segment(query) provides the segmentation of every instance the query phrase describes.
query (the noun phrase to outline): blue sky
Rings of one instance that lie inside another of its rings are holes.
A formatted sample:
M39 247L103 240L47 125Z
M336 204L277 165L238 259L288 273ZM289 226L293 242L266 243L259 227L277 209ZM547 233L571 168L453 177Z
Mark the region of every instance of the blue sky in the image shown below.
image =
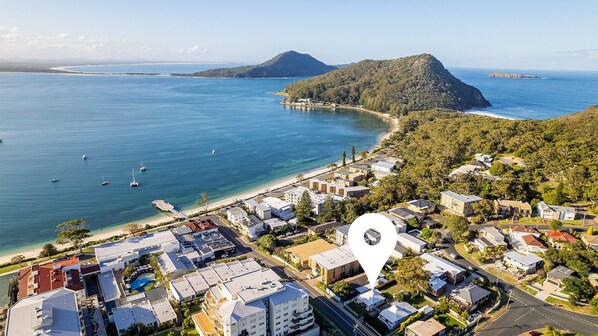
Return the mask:
M47 59L74 58L99 59L140 59L174 61L255 63L263 61L280 52L292 49L308 53L329 64L349 63L363 59L387 59L427 52L433 54L449 67L598 70L598 1L401 1L155 1L149 0L113 1L56 1L0 0L0 58Z

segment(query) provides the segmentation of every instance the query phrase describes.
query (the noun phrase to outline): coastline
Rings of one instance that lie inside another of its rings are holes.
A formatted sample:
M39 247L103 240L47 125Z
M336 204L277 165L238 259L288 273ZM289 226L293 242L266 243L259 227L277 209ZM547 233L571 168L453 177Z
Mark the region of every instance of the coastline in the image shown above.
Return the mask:
M298 172L291 176L283 177L248 190L220 199L210 202L208 207L210 212L233 204L242 200L255 197L273 190L279 189L297 183L296 175L302 174L304 180L318 176L330 171L327 165L304 172ZM350 106L336 106L336 108L345 109L349 109L372 114L388 122L389 128L386 132L382 133L378 136L377 143L369 149L369 152L381 145L382 141L390 137L392 133L396 131L398 124L398 119L383 113ZM0 264L10 263L12 257L16 255L23 255L26 259L31 258L37 258L42 247L46 243L55 243L52 240L0 253ZM117 236L126 234L123 226L127 223L124 223L91 232L93 236L87 241L95 241L108 239ZM157 213L156 215L132 221L143 226L147 225L156 226L160 226L173 220L173 218L163 213ZM202 207L189 207L180 211L188 216L202 211ZM58 250L68 248L69 244L54 244ZM335 162L339 167L343 160L339 160ZM287 103L281 102L281 105L288 105ZM318 108L326 108L326 106L319 106Z

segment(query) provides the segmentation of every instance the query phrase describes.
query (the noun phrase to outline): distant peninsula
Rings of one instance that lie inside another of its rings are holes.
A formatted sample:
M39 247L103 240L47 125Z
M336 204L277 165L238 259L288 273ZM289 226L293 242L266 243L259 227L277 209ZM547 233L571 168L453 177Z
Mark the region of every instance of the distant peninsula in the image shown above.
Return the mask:
M389 60L364 60L326 74L292 83L285 88L288 103L293 103L300 99L310 99L310 102L360 106L366 109L398 115L407 113L407 111L437 108L455 110L464 110L487 107L491 105L477 88L464 83L452 75L443 65L440 61L429 53Z
M493 72L488 74L488 77L499 78L523 79L539 79L543 78L541 76L533 75L527 75L515 73L514 73Z
M189 74L171 74L175 76L200 77L248 78L263 78L286 77L303 77L320 75L336 69L335 66L327 65L308 54L302 54L295 51L289 51L279 54L273 58L259 65L212 69Z

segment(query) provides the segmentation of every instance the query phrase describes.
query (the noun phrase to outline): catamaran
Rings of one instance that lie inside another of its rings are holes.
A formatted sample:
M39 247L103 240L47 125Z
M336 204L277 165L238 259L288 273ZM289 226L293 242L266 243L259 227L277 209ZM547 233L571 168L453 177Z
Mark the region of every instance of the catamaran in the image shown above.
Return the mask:
M140 167L140 171L143 172L147 170L147 169L144 165L142 161L141 162Z
M137 187L139 186L139 182L137 182L135 178L134 169L132 169L133 180L130 184L130 187Z

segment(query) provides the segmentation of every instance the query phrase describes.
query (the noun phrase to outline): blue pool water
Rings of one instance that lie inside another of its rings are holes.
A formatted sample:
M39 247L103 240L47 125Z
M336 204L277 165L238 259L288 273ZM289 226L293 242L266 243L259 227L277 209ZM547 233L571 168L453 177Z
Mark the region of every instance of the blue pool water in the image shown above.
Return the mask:
M149 273L145 273L140 275L135 279L135 280L131 282L131 290L143 291L143 288L148 284L152 282L155 282L155 278L154 274Z

